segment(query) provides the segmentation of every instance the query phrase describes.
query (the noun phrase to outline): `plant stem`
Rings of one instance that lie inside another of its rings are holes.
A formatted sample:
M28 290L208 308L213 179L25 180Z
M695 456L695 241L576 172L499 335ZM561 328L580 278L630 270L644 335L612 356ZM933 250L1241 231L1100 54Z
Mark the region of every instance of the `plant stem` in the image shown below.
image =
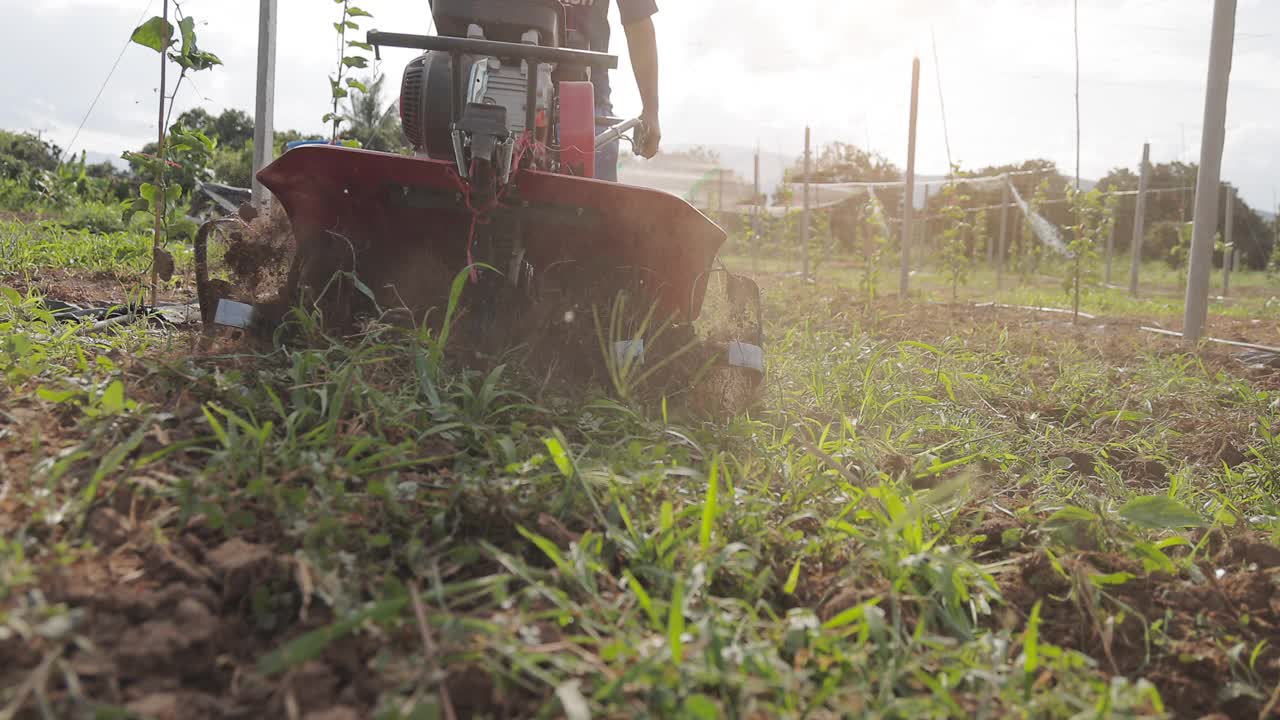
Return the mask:
M150 297L150 304L155 307L158 297L158 257L164 243L164 229L163 225L167 192L165 187L166 119L167 56L164 49L160 53L160 78L158 120L158 159L156 201L153 208L155 216L152 260L149 285ZM167 22L169 13L169 0L163 0L162 18Z
M340 101L338 94L344 76L345 66L344 62L346 45L345 36L348 17L349 0L343 2L343 11L340 23L339 38L339 57L337 70L336 83L333 89L332 130L331 142L336 142L339 129L340 120L338 114Z

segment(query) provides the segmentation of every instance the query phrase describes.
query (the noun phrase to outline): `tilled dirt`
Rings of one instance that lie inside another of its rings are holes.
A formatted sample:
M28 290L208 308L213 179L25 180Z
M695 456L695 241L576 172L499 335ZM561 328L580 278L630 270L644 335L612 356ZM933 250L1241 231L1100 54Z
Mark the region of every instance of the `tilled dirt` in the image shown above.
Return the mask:
M12 636L0 641L0 687L20 687L29 681L46 682L54 705L78 696L92 698L156 720L284 717L317 718L367 717L382 690L365 667L376 649L361 639L339 639L317 658L284 675L269 677L259 672L255 663L287 640L333 621L325 610L312 606L305 623L283 616L299 612L300 608L259 607L257 589L287 587L294 583L293 561L276 555L272 548L238 539L219 542L196 522L173 543L156 543L124 514L104 507L91 515L86 528L105 555L88 558L45 576L40 584L45 601L72 607L71 621L36 629L30 637ZM57 673L41 660L55 657ZM33 708L23 717L39 717Z
M1260 539L1243 536L1228 541L1210 561L1200 565L1205 581L1144 572L1139 562L1123 556L1086 552L1060 558L1060 571L1042 551L1021 557L1017 571L1002 578L1002 593L1017 616L1009 620L1018 626L1024 625L1037 601L1041 602L1041 640L1097 658L1104 672L1131 677L1145 677L1159 689L1168 710L1177 717L1194 718L1217 712L1230 717L1258 717L1266 701L1240 692L1232 680L1239 674L1254 672L1264 687L1275 687L1280 678L1280 648L1274 647L1280 636L1280 550ZM1134 578L1120 584L1095 585L1091 577L1130 572ZM1253 668L1248 668L1249 653L1265 642Z
M0 285L12 288L24 294L33 289L38 289L41 295L49 299L85 306L101 306L125 303L143 287L145 280L142 276L124 276L111 273L87 273L61 269L46 268L35 271L28 276L0 277ZM159 302L183 302L191 295L185 289L166 285L158 291Z

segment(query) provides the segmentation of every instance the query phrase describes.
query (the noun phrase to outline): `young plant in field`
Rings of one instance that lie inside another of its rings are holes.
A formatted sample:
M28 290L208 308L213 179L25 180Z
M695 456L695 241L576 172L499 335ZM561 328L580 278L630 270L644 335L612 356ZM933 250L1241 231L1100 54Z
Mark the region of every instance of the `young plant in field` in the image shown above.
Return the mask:
M167 239L168 220L182 197L182 186L167 187L166 172L174 152L212 152L212 146L207 137L185 134L172 143L168 142L168 130L174 99L188 73L204 71L223 64L216 54L199 49L194 18L183 14L181 6L175 3L179 20L176 29L166 16L155 16L136 28L131 37L132 42L154 50L181 69L171 96L166 94L165 74L162 69L160 92L161 121L157 131L160 137L158 152L144 164L145 171L156 178L155 182L141 185L139 197L127 204L126 219L138 212L150 212L154 218L153 263L151 277L152 304L155 300L156 282L159 277L172 274L174 259L163 249ZM169 104L165 115L166 100Z
M1068 199L1072 206L1076 223L1072 228L1073 238L1067 247L1072 257L1072 271L1067 283L1073 298L1073 323L1078 322L1081 286L1085 275L1097 257L1097 245L1099 240L1104 237L1111 221L1104 205L1101 191L1097 188L1086 193L1069 186L1067 190Z
M324 115L322 122L332 124L332 141L337 141L341 125L344 119L340 112L340 102L348 97L351 88L368 95L370 89L363 83L346 75L351 69L367 69L369 58L359 53L372 51L372 46L365 42L354 40L347 40L347 32L361 29L354 19L362 17L373 18L372 14L351 4L350 0L340 0L342 7L342 15L340 21L333 24L338 36L338 60L335 74L330 76L332 106L332 110Z
M882 204L872 199L865 204L864 213L866 218L865 229L865 261L864 265L862 283L868 302L874 301L879 281L880 267L888 241L881 229L885 227Z
M952 300L957 302L959 285L966 282L970 262L967 239L967 235L972 226L964 206L970 200L969 196L962 194L956 184L952 183L944 187L943 192L944 206L942 212L945 224L945 229L942 234L942 258L952 289Z
M830 255L832 249L831 228L831 216L829 212L810 212L809 241L809 256L811 260L811 276L815 275L824 262Z
M971 227L972 241L972 246L976 252L978 248L989 248L989 255L994 261L996 257L996 248L991 248L990 245L995 239L990 232L988 216L987 210L980 210L975 211Z

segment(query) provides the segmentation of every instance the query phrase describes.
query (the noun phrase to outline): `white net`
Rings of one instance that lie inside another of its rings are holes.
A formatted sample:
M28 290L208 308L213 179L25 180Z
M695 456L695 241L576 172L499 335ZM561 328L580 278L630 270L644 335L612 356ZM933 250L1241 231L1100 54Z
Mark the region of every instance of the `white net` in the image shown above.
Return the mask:
M1044 246L1060 254L1070 257L1071 253L1063 239L1059 228L1034 211L1027 202L1023 199L1015 186L1011 182L1009 185L1015 202L1024 216L1029 222L1030 227L1037 238Z

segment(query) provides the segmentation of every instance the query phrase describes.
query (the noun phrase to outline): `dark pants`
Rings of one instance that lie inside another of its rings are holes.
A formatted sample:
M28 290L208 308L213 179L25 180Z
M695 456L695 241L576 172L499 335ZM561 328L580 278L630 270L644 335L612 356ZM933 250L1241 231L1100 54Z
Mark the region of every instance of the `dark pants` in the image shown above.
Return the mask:
M622 141L614 141L596 151L595 167L596 179L612 182L618 182L619 147ZM596 117L608 117L612 115L612 106L596 106Z

